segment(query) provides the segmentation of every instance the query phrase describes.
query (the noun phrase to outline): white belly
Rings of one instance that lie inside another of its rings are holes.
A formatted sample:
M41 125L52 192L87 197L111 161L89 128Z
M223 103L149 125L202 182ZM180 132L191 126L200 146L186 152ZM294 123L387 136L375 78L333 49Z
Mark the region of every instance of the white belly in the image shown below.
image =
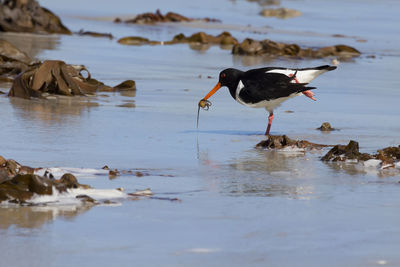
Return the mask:
M243 102L237 94L236 98L236 101L243 105L254 108L264 108L270 112L273 112L274 109L278 107L285 101L296 96L301 95L301 93L294 93L287 97L282 97L277 99L271 100L264 100L260 102L256 103L251 103L253 104Z
M269 112L273 112L274 109L278 107L285 101L296 96L301 95L301 93L294 93L290 95L287 97L282 97L277 99L269 100L264 100L260 102L256 103L247 103L242 100L239 95L241 90L245 87L240 79L236 92L236 101L243 105L254 108L264 108L268 110Z

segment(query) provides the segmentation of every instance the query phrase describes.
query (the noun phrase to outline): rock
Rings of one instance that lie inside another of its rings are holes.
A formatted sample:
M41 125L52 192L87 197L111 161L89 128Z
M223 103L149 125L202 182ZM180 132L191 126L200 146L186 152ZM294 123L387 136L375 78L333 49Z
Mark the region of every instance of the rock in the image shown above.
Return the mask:
M109 38L110 40L114 38L112 34L110 33L103 33L88 31L84 31L82 28L77 34L81 36L85 36L100 37Z
M329 122L325 122L318 128L317 129L317 130L324 131L332 131L336 129L332 128L331 124Z
M96 200L91 197L87 195L81 194L82 195L77 195L76 198L81 200L82 202L87 203L97 204L98 202Z
M232 50L232 54L247 55L257 55L263 53L263 48L262 44L258 41L247 38L241 43L234 45Z
M50 33L71 34L68 28L63 25L59 17L58 17L49 10L40 6L36 0L5 0L0 2L0 31L9 32L21 32L44 33Z
M120 172L116 169L114 170L109 170L109 178L112 179L113 179L120 175Z
M123 82L115 86L114 85L114 90L117 91L132 91L136 90L136 85L135 81L131 80L127 80Z
M280 5L280 1L278 0L248 0L246 1L252 2L256 2L260 5L262 6L275 5Z
M313 57L322 57L335 56L343 58L347 58L359 56L361 52L354 48L346 45L338 45L334 46L330 46L321 48L315 51L313 51Z
M267 136L267 140L262 141L256 145L256 148L277 149L282 149L288 147L292 147L306 149L318 148L327 147L327 145L317 144L313 143L303 140L295 140L291 139L285 135L280 136L276 136L271 135Z
M76 178L71 174L64 174L62 178L58 180L51 179L33 174L23 174L19 173L15 175L11 174L6 171L4 166L0 171L0 202L7 200L16 203L23 203L29 200L34 194L39 195L49 195L53 194L54 189L60 192L64 192L68 189L73 188L91 188L86 185L79 184ZM8 179L4 179L4 176L8 174Z
M352 160L361 161L365 161L371 159L375 158L374 157L366 153L360 153L359 150L359 146L358 142L351 140L348 145L337 145L332 148L326 155L321 158L322 161L334 161L332 162L341 161Z
M269 8L267 9L263 9L260 13L262 16L267 17L276 17L282 19L284 19L296 17L301 15L303 14L299 11L293 9L283 8L271 9L273 8Z
M302 48L296 44L289 44L274 42L268 39L262 41L258 41L251 39L247 38L241 43L235 44L232 49L232 54L245 55L265 55L274 57L279 56L283 56L303 58L321 58L325 57L334 56L341 58L346 58L359 56L361 53L354 48L344 45L340 45L325 47L317 49L307 48Z
M124 37L118 40L118 43L126 45L140 45L149 44L150 42L150 40L146 38L134 36L129 36L131 37Z
M197 32L188 37L181 33L174 36L172 40L163 42L157 41L153 41L146 38L135 36L128 37L124 37L118 40L119 43L127 45L168 45L184 43L193 44L212 44L224 46L231 46L239 42L228 32L223 32L216 36L210 35L204 32ZM195 46L194 49L198 49Z
M131 108L135 108L137 106L133 103L123 103L125 104L117 105L119 107Z
M65 173L59 180L58 183L65 185L68 188L78 188L79 186L79 184L75 176L69 173Z
M167 14L163 15L158 8L155 13L150 13L150 12L137 15L135 18L131 19L125 21L125 23L146 24L162 23L169 22L189 22L194 21L215 22L220 22L220 20L208 18L199 19L189 18L174 12L168 12ZM117 23L118 23L122 20L118 18L113 21Z
M91 78L90 72L82 65L71 65L59 60L47 60L40 64L31 65L28 69L16 77L10 90L8 96L24 98L28 99L32 97L44 97L50 94L54 95L77 96L92 95L98 92L102 92L106 91L111 92L120 90L122 86L121 84L119 88L115 89L95 79ZM132 81L127 81L124 85L132 85ZM86 71L87 77L83 76Z

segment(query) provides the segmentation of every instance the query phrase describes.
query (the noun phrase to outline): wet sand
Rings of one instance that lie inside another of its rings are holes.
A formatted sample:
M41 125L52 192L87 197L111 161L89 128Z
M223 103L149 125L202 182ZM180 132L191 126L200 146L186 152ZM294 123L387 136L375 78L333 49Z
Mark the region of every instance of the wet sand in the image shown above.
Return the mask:
M399 266L399 176L377 170L322 163L319 158L329 149L305 153L287 153L255 149L255 145L263 139L267 118L265 110L249 109L236 103L224 88L211 98L213 104L209 111L202 111L198 132L196 128L197 102L215 85L220 70L229 67L244 69L268 66L307 67L329 64L331 59L311 60L276 59L270 62L258 57L235 57L215 45L204 51L191 49L188 45L160 46L121 46L115 40L77 36L0 34L31 55L41 59L59 59L71 64L84 64L94 77L111 86L128 79L136 80L137 88L136 96L105 92L89 101L97 104L77 104L76 100L62 102L0 98L2 155L30 166L89 168L99 169L105 165L120 169L138 169L150 172L150 176L139 177L126 175L110 180L107 175L79 177L79 181L99 189L125 188L128 192L148 188L158 197L180 198L181 203L156 199L120 200L118 205L85 206L63 205L36 207L0 207L0 249L3 263L14 266L68 266L84 263L88 266L110 265L171 266L358 266ZM105 1L96 2L96 10L89 2L71 7L62 1L40 1L44 5L59 15L72 31L86 30L110 32L118 38L131 35L141 35L153 40L168 40L178 33L191 34L203 29L202 25L137 26L77 18L133 14L161 8L163 12L171 10L193 17L218 17L224 22L214 28L206 27L208 34L219 34L225 26L237 38L270 39L317 47L342 43L356 47L363 55L314 80L316 103L302 96L286 102L276 112L272 132L324 144L346 144L351 138L360 142L360 151L372 153L383 147L400 144L400 119L398 110L400 61L395 8L399 3L392 1L349 1L341 5L310 1L284 1L283 6L303 11L303 16L287 20L267 19L257 15L261 8L255 3L222 0L183 4L178 1L162 3L150 1L143 5L125 0L118 5ZM326 133L314 130L326 120L341 131ZM335 38L331 34L342 34L358 38ZM118 107L125 103L135 103L135 108ZM266 34L257 33L257 29L265 28ZM242 30L248 23L253 27L249 30Z

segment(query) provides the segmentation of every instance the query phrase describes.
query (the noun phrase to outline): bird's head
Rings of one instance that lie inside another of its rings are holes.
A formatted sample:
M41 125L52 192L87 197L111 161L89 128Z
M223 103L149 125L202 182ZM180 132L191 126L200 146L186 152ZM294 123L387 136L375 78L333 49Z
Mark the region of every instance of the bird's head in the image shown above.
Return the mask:
M224 86L228 87L230 91L234 90L235 91L239 80L240 78L240 74L244 72L241 71L236 69L230 68L229 68L220 72L219 76L219 80L217 84L215 86L203 99L203 100L207 100L209 98L217 91L222 87Z

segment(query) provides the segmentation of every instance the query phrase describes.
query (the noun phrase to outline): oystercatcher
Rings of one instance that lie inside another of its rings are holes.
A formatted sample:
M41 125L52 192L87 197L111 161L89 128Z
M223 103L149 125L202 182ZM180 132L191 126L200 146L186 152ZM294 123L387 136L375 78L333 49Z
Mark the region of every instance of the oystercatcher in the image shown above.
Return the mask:
M207 99L211 97L217 90L224 86L228 87L231 96L239 103L249 107L258 108L265 108L269 113L268 124L265 135L269 135L271 126L274 117L273 110L283 102L295 96L303 94L315 101L314 93L309 90L317 88L315 87L309 87L306 85L319 75L337 68L334 66L324 65L319 67L311 68L294 69L275 67L269 67L249 70L245 72L234 68L228 68L219 73L219 81L216 85L199 103L199 107L209 106Z

